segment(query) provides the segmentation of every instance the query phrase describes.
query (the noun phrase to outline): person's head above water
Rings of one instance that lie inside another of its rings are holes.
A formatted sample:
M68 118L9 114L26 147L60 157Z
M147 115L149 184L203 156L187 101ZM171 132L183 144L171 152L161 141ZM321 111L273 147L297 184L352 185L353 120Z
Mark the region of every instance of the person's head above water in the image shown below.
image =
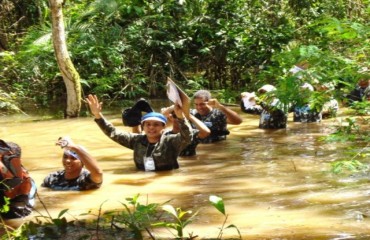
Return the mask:
M167 119L163 114L156 112L151 112L146 114L142 117L141 122L143 124L147 121L157 121L163 123L165 125L167 123Z
M208 102L211 98L211 93L207 90L199 90L193 95L193 99L195 107L195 108L200 115L207 115L212 109L213 108L208 105Z
M166 127L167 119L163 114L155 112L150 112L152 113L148 113L143 116L141 121L142 127L145 133L147 138L150 143L154 143L158 142L162 135L163 131Z

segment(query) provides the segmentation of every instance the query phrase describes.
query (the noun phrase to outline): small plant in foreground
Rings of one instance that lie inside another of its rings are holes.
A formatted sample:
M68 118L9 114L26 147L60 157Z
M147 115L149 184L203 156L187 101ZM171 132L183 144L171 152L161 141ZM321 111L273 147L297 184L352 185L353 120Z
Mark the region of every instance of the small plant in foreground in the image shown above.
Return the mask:
M121 228L119 225L121 225L123 229L127 229L134 234L135 239L143 239L142 231L146 231L152 239L155 239L153 235L152 227L152 223L158 219L158 207L161 205L156 203L152 203L145 205L141 204L138 200L140 195L138 194L131 198L126 198L127 203L121 203L124 207L124 211L114 212L110 212L106 214L112 216L112 222L116 228Z
M30 221L15 229L7 228L6 233L0 237L2 239L58 239L66 238L73 239L144 239L144 235L145 231L149 237L145 236L145 239L149 238L154 240L156 239L154 229L160 227L176 231L176 233L170 232L177 239L186 239L191 240L199 237L190 232L188 237L184 237L184 230L194 219L198 212L192 213L192 211L184 211L179 208L175 208L166 202L162 204L153 203L145 204L141 204L138 200L140 195L138 194L131 198L126 198L126 203L121 204L125 207L121 210L112 210L102 213L102 205L100 206L99 213L96 220L79 220L75 216L73 220L67 220L64 216L68 211L68 209L63 210L58 214L57 218L53 218L50 214L40 198L39 198L47 213L47 216L40 215L35 217L37 221ZM210 196L209 200L216 209L222 213L225 217L219 233L216 239L222 239L223 234L225 229L234 228L238 231L239 236L241 240L240 232L236 226L232 224L225 227L228 217L225 211L225 207L222 198L215 196ZM79 216L88 215L92 215L90 212ZM6 227L3 220L1 225Z
M228 218L228 214L226 214L224 203L222 198L219 197L214 195L209 196L209 200L214 207L225 216L225 219L220 229L220 231L217 237L217 239L221 239L223 234L224 229L233 228L235 228L237 231L240 238L241 240L241 235L239 229L233 224L230 225L225 228L225 225Z
M2 216L0 214L0 223L1 221L0 227L0 231L3 228L7 238L10 239L10 238L14 229L11 228L6 225L4 220ZM10 203L9 198L8 198L4 196L4 205L0 207L0 213L5 213L9 211L9 205ZM2 238L3 238L6 236L4 235ZM0 183L1 185L1 181Z
M177 235L176 237L180 239L183 239L184 235L184 228L193 221L194 217L196 216L198 212L192 214L192 211L184 211L180 209L182 208L176 208L176 210L173 206L169 205L166 205L162 206L162 209L171 215L175 218L175 222L163 222L155 223L154 225L156 226L169 228L173 229L177 231ZM197 237L196 236L194 237L190 235L189 239L193 239ZM190 215L190 217L186 217L186 215Z

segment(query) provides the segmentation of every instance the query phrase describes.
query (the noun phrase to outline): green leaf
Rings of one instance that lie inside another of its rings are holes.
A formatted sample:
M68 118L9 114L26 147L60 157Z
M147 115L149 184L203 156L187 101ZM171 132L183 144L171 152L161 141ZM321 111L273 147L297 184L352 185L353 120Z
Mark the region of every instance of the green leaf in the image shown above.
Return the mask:
M224 215L225 215L225 209L223 199L217 196L213 195L212 194L209 198L209 200L214 207Z
M58 218L60 218L70 209L65 209L63 210L59 213Z
M167 212L171 214L177 218L178 218L177 212L173 206L171 205L166 205L162 206L162 209Z
M233 224L230 225L226 227L226 229L231 228L232 228L236 229L239 235L240 239L241 239L241 234L238 228Z

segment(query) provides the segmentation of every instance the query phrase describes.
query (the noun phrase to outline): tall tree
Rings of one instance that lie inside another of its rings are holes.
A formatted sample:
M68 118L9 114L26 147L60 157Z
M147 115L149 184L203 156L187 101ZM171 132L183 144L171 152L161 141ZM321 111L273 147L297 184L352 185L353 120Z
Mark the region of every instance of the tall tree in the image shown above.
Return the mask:
M68 51L66 41L64 25L63 18L63 13L62 8L64 0L49 0L50 5L52 20L52 34L54 50L59 68L61 72L66 88L67 94L67 104L65 112L65 117L68 118L78 117L80 112L81 106L81 90L80 77L71 60Z

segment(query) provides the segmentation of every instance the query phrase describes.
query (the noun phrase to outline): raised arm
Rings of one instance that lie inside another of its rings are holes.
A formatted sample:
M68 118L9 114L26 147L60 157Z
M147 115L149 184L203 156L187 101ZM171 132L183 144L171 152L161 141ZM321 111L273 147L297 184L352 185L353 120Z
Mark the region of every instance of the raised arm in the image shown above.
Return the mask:
M179 125L180 134L182 139L182 148L186 146L191 143L192 135L190 131L191 128L190 125L185 117L185 113L184 115L182 108L178 105L175 105L174 110L174 111L176 115L176 120Z
M198 136L198 138L202 139L207 137L209 136L211 132L209 128L201 121L197 118L191 114L189 114L189 119L196 127L199 131Z
M227 123L229 124L238 125L242 123L242 118L234 111L226 107L220 103L219 102L217 99L211 99L207 102L209 106L217 108L225 114L227 118Z
M88 152L85 148L80 145L75 144L72 140L68 140L68 144L65 147L65 149L73 151L77 154L80 160L83 164L88 171L89 169L91 180L96 183L101 183L103 180L103 172L101 168L100 168L96 159L90 154ZM57 145L62 145L63 143L62 144L63 139L59 139L61 140L58 140Z
M90 93L86 99L85 99L89 106L91 112L97 120L98 119L103 118L102 109L102 102L99 102L99 101L96 95L91 95Z

